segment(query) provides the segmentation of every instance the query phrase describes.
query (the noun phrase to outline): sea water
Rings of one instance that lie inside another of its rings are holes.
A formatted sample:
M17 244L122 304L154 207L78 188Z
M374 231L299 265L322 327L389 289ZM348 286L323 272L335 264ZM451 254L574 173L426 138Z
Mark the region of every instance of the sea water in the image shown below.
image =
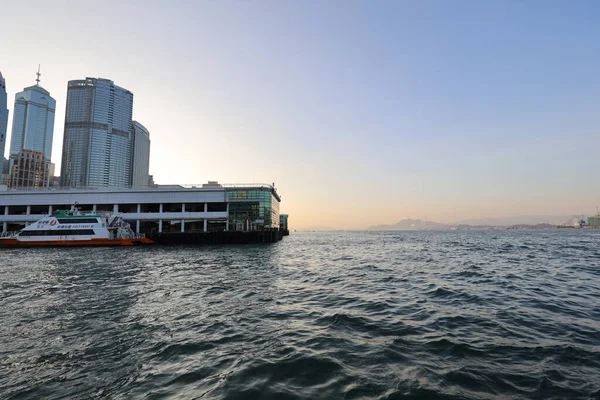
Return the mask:
M600 398L600 230L585 230L402 232L326 232L294 233L277 244L228 246L42 249L0 249L0 399L108 398L113 399L302 399L491 398Z

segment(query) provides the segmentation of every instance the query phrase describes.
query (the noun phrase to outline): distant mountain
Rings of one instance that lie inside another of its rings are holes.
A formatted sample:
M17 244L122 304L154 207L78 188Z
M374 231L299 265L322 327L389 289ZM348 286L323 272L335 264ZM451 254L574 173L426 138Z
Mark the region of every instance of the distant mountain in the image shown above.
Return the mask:
M558 227L555 225L544 223L540 223L542 224L537 224L533 225L523 224L515 225L507 227L507 229L554 229Z
M460 225L483 226L505 226L524 225L551 224L553 225L560 224L565 221L572 219L572 216L557 216L539 215L537 216L521 216L501 218L491 218L471 219L459 222Z
M446 224L429 221L425 221L418 219L404 219L394 224L381 225L377 225L366 228L370 230L437 230L460 229L487 229L500 228L523 229L546 229L560 225L572 226L581 217L565 216L519 216L515 217L471 219L459 222L458 224Z
M430 221L425 221L418 219L404 219L394 224L386 225L378 225L369 227L368 230L431 230L440 230L449 229L453 227L453 225L443 224Z

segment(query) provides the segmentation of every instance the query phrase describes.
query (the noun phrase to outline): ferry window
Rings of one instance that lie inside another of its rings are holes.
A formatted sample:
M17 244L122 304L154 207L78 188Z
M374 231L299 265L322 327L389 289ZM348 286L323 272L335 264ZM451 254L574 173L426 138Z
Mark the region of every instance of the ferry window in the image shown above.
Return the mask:
M79 230L70 230L71 233L69 234L74 235L94 235L94 230L90 229L83 229Z
M86 223L87 224L91 224L98 223L98 220L95 218L86 218L60 219L59 217L58 222L61 224L82 224Z
M37 230L23 231L18 235L23 237L42 236L67 236L90 235L94 235L94 229L80 229L78 230Z

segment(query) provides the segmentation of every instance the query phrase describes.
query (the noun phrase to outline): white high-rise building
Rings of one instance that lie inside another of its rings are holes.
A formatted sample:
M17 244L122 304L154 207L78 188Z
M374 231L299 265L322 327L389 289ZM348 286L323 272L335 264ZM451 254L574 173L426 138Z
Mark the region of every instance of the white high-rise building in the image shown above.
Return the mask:
M7 97L5 81L0 71L0 178L3 171L4 162L5 146L7 138L7 131L8 117L9 113L7 107Z
M87 78L83 80L69 81L68 86L63 146L61 172L61 185L68 187L128 187L131 181L131 146L133 93L116 85L111 80L96 78Z
M149 172L150 150L150 143L149 132L143 125L136 121L133 121L132 138L131 174L131 186L135 188L148 187L149 185Z

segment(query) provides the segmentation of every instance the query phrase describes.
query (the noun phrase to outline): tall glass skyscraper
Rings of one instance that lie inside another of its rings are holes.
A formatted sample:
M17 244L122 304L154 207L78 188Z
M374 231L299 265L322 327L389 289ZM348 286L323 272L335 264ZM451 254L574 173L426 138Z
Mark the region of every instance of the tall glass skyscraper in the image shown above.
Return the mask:
M147 187L149 186L149 171L150 149L150 143L149 132L143 125L136 121L133 121L132 140L131 174L131 186L136 188Z
M69 81L68 86L63 146L61 172L61 185L68 187L125 187L130 186L131 145L133 93L116 85L111 80L96 78L87 78L83 80Z
M16 93L13 115L12 134L10 148L10 155L11 159L16 157L21 150L32 150L44 153L45 158L51 160L53 133L56 102L45 89L38 85L25 88L22 92Z
M0 71L0 179L3 171L4 159L5 145L7 137L8 111L7 106L7 95L6 91L5 80Z

